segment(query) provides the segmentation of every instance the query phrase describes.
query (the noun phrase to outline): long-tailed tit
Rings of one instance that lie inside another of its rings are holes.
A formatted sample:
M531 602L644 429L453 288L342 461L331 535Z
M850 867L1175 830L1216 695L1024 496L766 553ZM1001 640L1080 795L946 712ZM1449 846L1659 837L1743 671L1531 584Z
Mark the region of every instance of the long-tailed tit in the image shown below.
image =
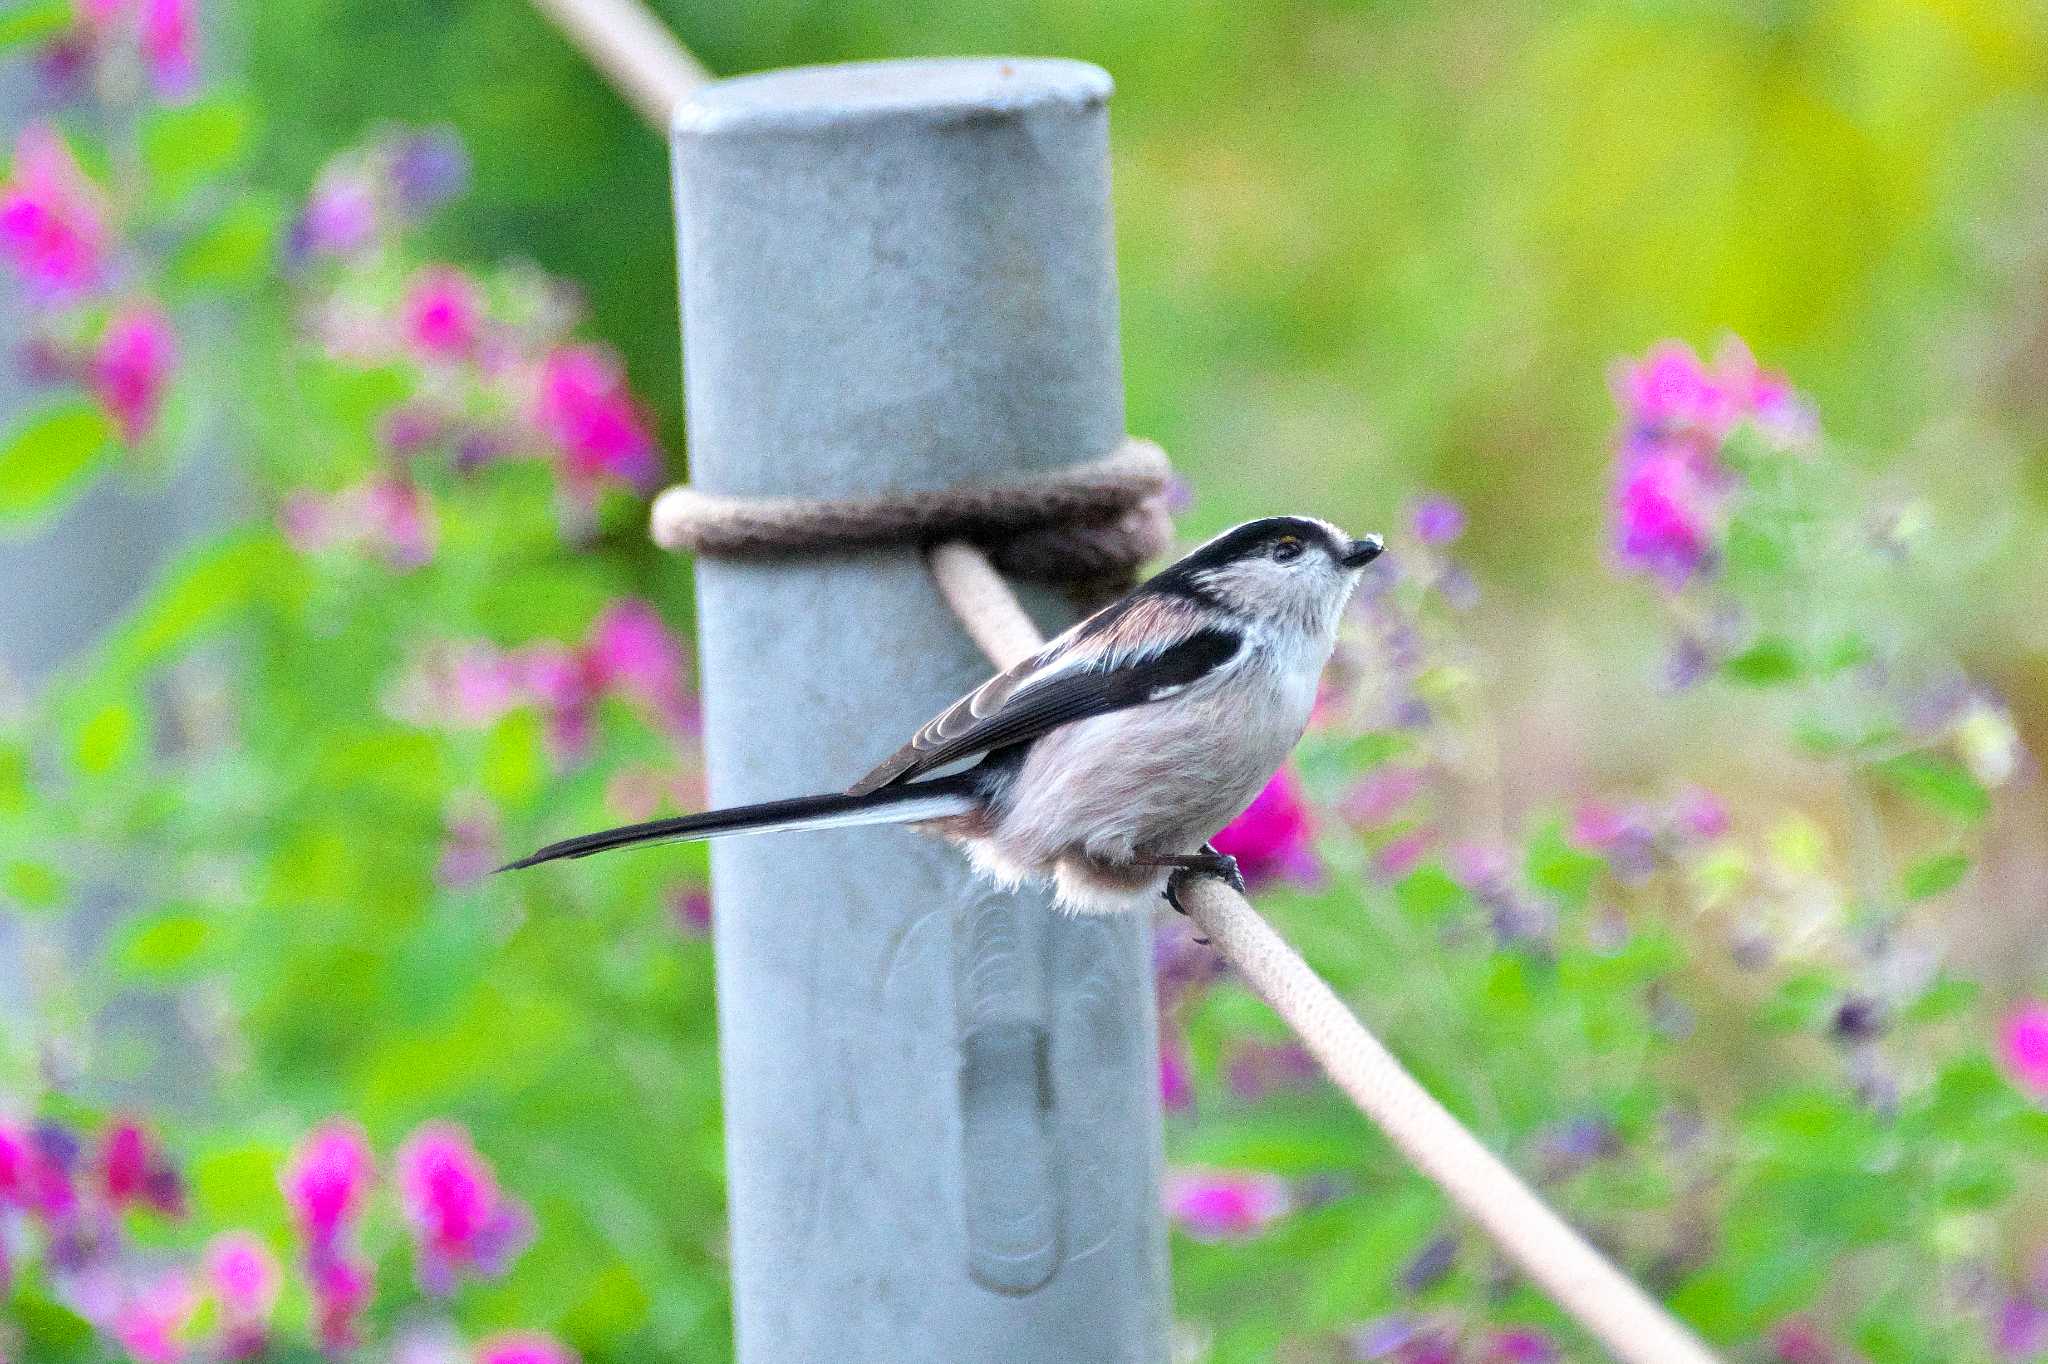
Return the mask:
M508 866L509 870L645 842L873 824L906 824L962 845L979 871L1004 885L1050 879L1061 907L1077 912L1106 912L1151 906L1176 873L1208 873L1237 881L1235 864L1206 841L1248 805L1303 733L1347 602L1363 568L1383 551L1379 536L1353 540L1325 521L1303 517L1272 517L1245 523L1213 539L952 705L845 793L815 795L645 822L556 842Z

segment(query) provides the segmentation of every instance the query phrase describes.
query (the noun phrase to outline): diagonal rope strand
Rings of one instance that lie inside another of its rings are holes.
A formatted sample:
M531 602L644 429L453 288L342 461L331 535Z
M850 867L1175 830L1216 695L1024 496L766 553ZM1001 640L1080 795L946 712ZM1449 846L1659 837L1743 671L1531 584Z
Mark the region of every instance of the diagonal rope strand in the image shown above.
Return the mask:
M1333 1081L1419 1170L1434 1183L1622 1364L1719 1364L1715 1356L1683 1325L1617 1269L1434 1099L1241 895L1213 877L1190 881L1183 899L1195 921L1253 990L1289 1024ZM709 76L637 0L533 0L555 19L657 130L666 128L670 111ZM1044 641L1000 573L974 544L948 541L929 550L928 561L937 587L974 641L1000 670L1036 652Z

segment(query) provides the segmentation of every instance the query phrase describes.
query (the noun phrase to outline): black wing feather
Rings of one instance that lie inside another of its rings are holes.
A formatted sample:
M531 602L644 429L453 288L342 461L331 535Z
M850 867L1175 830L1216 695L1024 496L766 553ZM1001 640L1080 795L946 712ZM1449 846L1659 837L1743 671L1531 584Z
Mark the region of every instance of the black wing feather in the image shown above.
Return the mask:
M1196 631L1161 651L1132 660L1079 667L1037 683L1029 680L1049 659L1050 649L999 676L942 714L907 745L851 789L853 795L900 784L963 759L1031 740L1065 724L1147 703L1201 678L1236 654L1243 638L1233 631L1209 628Z

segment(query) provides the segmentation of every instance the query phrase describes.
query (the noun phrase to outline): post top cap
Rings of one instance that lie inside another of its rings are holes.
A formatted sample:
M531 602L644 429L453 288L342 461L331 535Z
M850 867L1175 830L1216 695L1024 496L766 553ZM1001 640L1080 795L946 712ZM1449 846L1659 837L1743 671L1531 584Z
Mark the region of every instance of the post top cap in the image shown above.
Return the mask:
M672 121L678 138L753 132L802 132L896 118L947 121L979 115L1001 114L1053 104L1088 106L1105 102L1114 87L1107 73L1091 63L1056 58L947 58L874 61L782 69L714 82L678 105Z

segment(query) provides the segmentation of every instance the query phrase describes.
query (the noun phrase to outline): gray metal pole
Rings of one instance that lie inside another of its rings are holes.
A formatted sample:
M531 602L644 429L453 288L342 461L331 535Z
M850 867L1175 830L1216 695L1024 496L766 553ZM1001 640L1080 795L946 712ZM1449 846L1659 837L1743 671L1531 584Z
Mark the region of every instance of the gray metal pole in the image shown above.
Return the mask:
M1002 895L976 883L958 853L906 831L873 829L727 840L712 850L738 1351L751 1364L831 1359L896 1364L1088 1364L1165 1359L1168 1315L1148 935L1141 921L1057 917L1040 894ZM1109 199L1104 73L1061 60L896 62L778 72L711 85L677 111L675 146L690 444L695 484L717 494L834 496L942 487L1040 472L1107 453L1124 434ZM720 804L842 788L989 670L938 597L918 556L907 550L697 568L711 794Z

